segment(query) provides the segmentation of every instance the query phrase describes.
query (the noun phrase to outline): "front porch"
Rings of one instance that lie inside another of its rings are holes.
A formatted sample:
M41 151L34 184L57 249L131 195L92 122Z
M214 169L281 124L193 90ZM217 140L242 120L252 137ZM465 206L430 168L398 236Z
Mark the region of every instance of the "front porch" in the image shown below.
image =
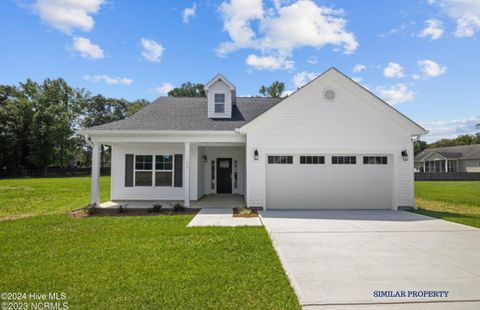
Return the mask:
M226 194L212 194L210 195L206 195L196 201L191 202L191 207L196 208L227 208L231 209L236 208L246 207L245 201L243 195L233 194L232 195Z
M201 208L218 207L229 208L242 207L246 205L243 197L246 187L246 181L245 142L160 142L156 143L134 142L123 142L109 143L112 147L112 157L110 202L99 204L99 165L100 143L92 143L92 181L91 202L101 207L114 208L124 205L134 209L146 209L151 208L153 204L160 204L168 209L174 201L186 207Z

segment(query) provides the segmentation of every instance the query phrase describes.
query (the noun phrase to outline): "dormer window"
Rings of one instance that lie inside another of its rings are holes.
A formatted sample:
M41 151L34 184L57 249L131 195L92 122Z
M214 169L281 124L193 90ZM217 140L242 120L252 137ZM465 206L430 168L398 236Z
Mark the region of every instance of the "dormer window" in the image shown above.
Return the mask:
M208 117L212 119L223 119L232 117L232 112L236 103L236 95L235 86L228 81L225 77L220 74L218 74L204 86L206 92L208 104L207 113L208 111Z
M214 109L215 113L225 113L225 94L215 94L214 97Z

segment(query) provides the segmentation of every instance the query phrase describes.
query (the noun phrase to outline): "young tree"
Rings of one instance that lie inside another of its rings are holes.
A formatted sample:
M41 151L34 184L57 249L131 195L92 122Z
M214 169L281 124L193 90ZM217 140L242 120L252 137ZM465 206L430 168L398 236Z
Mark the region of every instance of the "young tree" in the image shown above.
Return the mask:
M175 88L168 92L168 96L177 97L206 97L206 94L204 89L204 85L200 83L195 84L188 81L188 82L182 84L181 87Z
M276 81L271 84L271 85L267 87L263 85L260 88L258 92L264 96L272 97L276 98L281 97L281 96L285 89L285 86L283 82Z

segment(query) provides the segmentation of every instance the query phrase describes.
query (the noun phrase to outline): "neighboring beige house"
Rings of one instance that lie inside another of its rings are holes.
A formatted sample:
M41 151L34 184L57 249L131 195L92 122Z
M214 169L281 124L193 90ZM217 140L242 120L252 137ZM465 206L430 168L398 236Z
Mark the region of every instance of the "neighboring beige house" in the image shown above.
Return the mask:
M480 144L473 144L475 145L470 145L447 147L435 148L427 149L423 151L415 156L415 172L480 172Z

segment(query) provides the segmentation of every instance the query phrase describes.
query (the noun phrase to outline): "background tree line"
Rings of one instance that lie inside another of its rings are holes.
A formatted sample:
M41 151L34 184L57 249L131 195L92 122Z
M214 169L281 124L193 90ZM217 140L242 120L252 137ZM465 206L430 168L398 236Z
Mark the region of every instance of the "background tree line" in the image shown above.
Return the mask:
M90 166L91 152L83 137L76 134L79 129L95 126L126 118L132 115L150 103L146 99L141 99L133 101L105 97L101 95L95 95L85 89L71 87L64 79L46 79L40 84L29 79L25 82L14 85L0 85L0 163L1 175L22 175L25 170L40 170L42 175L46 175L48 167L57 167L64 170L72 166ZM167 95L178 97L205 97L204 84L187 82L170 91ZM283 83L276 81L267 87L263 85L258 92L265 96L280 97L285 88ZM101 159L102 165L110 159L110 148L103 147Z
M441 139L435 142L428 144L427 142L420 140L414 141L414 151L415 155L428 148L446 147L453 146L467 145L476 144L480 144L480 132L473 134L459 135L458 137L451 139ZM478 124L476 129L480 129L480 124Z
M128 101L124 99L107 98L101 95L95 95L84 89L74 88L68 85L66 81L61 79L47 79L40 83L29 80L18 85L0 85L0 168L12 175L18 174L22 169L40 169L45 174L48 167L68 168L74 161L88 166L90 157L89 148L82 137L75 134L77 129L98 125L125 118L149 103L145 100ZM103 158L108 150L103 150Z

